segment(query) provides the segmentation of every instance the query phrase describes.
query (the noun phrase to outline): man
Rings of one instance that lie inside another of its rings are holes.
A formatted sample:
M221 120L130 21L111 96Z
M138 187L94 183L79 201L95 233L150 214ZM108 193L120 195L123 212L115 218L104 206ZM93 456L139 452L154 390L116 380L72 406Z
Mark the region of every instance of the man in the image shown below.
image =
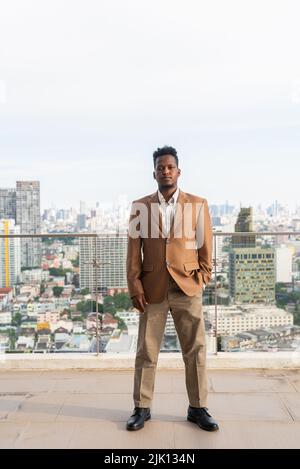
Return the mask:
M178 166L178 157L175 148L164 146L153 153L154 169L153 176L158 185L158 191L133 202L130 216L128 240L127 269L127 277L129 292L134 306L140 313L137 349L135 361L134 387L133 396L135 408L127 423L127 430L140 430L151 417L150 409L153 395L156 367L168 313L171 312L180 343L185 367L186 386L189 400L187 419L207 431L218 430L218 424L208 412L207 403L206 351L205 338L205 328L202 307L202 290L211 278L212 266L212 227L206 199L183 192L176 185L181 172Z

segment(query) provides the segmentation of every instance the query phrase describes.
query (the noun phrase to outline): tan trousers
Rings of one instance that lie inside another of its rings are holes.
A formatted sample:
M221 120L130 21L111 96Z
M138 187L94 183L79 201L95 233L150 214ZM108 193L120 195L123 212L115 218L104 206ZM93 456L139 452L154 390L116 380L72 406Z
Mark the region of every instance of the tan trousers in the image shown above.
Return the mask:
M205 328L202 307L202 292L192 297L185 295L169 274L169 286L165 300L157 304L148 304L144 313L140 313L137 349L135 363L134 386L133 397L135 407L151 407L153 395L156 369L160 349L168 313L170 309L180 343L185 367L185 380L189 403L193 407L207 407L207 390L206 357Z

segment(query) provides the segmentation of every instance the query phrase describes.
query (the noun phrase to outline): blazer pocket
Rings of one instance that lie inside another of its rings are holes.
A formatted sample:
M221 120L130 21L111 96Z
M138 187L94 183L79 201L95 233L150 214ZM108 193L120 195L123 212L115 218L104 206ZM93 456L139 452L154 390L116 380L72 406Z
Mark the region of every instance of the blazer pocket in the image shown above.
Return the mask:
M189 272L190 271L200 269L199 263L196 261L192 262L190 262L184 263L184 270Z
M143 264L142 266L142 270L145 271L153 271L153 264Z

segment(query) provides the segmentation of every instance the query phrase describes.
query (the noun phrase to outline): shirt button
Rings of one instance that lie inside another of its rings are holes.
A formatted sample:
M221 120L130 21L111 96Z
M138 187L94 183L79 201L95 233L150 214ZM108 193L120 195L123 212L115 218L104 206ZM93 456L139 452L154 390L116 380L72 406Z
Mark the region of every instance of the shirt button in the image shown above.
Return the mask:
M170 264L169 261L168 263L167 261L166 264L169 268Z

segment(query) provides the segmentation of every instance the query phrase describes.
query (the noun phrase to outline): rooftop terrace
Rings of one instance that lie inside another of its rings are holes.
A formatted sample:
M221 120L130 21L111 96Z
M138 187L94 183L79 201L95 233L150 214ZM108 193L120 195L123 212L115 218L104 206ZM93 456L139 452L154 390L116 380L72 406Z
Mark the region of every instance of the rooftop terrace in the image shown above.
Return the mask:
M44 370L42 356L37 356L35 361L42 369L34 369L27 366L26 370L19 370L11 365L5 367L1 360L0 379L0 448L104 448L108 449L141 448L194 448L300 448L300 368L274 368L271 362L269 368L231 368L217 369L209 360L209 409L220 425L219 432L209 433L201 430L195 425L186 421L187 402L183 368L158 367L152 411L152 420L145 423L145 428L137 432L126 432L126 421L133 409L132 393L133 369L93 368L62 369L68 357L61 358L61 369Z

